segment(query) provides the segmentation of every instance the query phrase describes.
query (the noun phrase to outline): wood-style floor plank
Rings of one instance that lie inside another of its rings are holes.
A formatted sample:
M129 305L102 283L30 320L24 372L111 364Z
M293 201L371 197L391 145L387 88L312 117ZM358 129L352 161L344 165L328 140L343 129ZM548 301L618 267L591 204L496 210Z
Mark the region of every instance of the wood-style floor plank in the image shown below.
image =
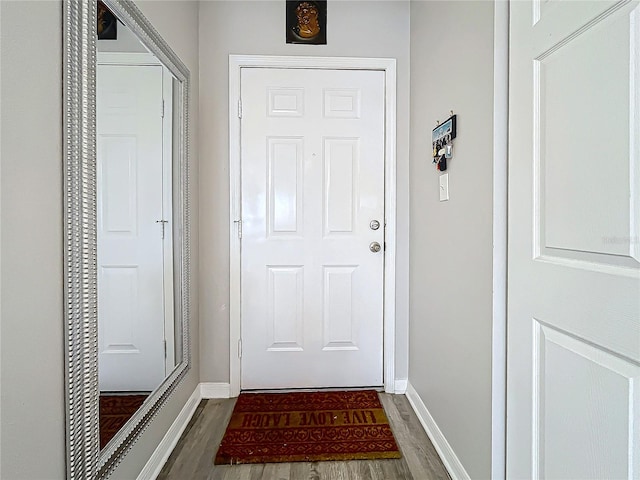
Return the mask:
M402 451L405 460L411 472L425 472L431 472L429 479L438 480L448 480L449 476L431 442L422 427L416 415L405 396L395 395L381 395L381 400L397 441ZM417 475L416 479L421 478Z
M158 477L159 480L366 480L450 480L448 474L405 396L380 393L380 398L403 456L399 459L366 460L319 462L304 462L215 466L213 461L235 404L235 399L202 400L185 431Z

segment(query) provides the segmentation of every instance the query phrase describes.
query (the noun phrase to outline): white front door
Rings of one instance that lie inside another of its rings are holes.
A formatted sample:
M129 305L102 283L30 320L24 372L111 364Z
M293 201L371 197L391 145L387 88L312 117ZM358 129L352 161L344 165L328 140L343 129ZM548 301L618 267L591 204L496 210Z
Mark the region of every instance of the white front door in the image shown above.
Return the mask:
M510 57L508 369L507 420L507 479L640 479L640 8L637 1L549 2L511 2Z
M156 223L163 218L163 125L162 116L163 74L161 66L99 65L97 78L98 260L99 391L152 391L162 382L165 373L163 266L163 223Z
M241 122L242 231L241 250L241 389L273 388L383 386L384 143L384 73L379 71L241 68L242 117ZM369 247L377 242L382 250L375 252Z

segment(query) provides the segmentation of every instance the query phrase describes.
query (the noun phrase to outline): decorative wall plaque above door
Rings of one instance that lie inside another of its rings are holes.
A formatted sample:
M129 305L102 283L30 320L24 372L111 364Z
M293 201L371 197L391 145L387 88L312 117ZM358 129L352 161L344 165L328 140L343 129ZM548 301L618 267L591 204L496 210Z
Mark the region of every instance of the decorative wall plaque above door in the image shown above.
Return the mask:
M327 1L293 0L286 0L286 43L324 45L327 43L326 38L326 29Z

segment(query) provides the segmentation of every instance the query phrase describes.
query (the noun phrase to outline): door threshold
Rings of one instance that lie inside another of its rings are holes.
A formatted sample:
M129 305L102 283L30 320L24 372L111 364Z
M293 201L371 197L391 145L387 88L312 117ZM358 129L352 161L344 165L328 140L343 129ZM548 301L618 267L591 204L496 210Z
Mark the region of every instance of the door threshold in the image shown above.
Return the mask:
M153 392L149 391L100 391L99 394L101 396L137 396L144 395L148 396Z
M241 389L241 393L285 393L308 392L321 392L344 391L357 391L374 390L378 392L384 392L384 386L365 386L361 387L324 387L312 388L314 387L306 388L287 388L265 389Z

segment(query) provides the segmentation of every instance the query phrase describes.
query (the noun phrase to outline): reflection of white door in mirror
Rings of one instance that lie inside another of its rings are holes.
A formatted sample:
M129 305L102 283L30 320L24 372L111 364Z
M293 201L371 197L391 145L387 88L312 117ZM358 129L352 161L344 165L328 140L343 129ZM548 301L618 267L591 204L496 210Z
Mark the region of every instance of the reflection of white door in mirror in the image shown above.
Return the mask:
M101 392L130 391L151 392L162 382L166 374L165 347L173 347L173 339L165 339L165 316L173 317L172 307L166 312L165 279L172 280L172 261L165 262L165 237L169 242L171 212L165 211L172 194L166 189L172 182L162 175L170 176L171 168L163 168L163 90L163 69L161 65L106 64L98 66L97 85L97 131L98 293L98 310L99 388Z

